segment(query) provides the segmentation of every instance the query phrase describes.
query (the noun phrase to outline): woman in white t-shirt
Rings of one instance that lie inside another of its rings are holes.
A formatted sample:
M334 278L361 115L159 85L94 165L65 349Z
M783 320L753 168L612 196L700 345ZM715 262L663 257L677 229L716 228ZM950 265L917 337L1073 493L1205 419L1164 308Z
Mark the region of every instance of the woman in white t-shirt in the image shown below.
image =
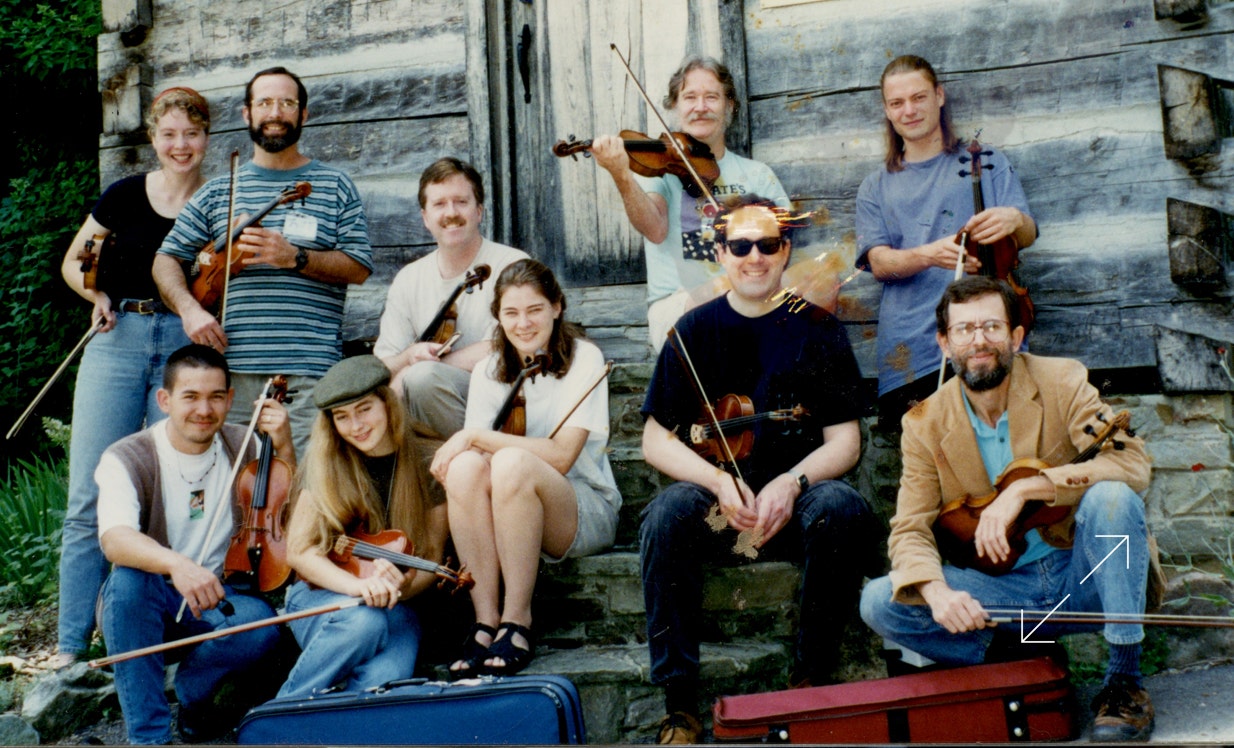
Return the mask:
M457 678L487 673L507 676L521 670L533 659L534 643L531 631L531 602L541 553L549 562L595 553L613 543L621 500L606 454L609 427L608 396L603 355L595 345L583 338L582 328L564 320L566 299L551 271L539 261L526 259L510 264L497 278L492 310L499 323L494 334L494 353L477 365L472 374L464 429L450 438L435 454L431 470L446 488L450 530L458 555L476 581L471 594L477 620L465 642L462 657L450 666ZM497 430L494 423L523 367L539 353L548 356L543 373L522 383L521 392L525 400L525 434L517 435Z

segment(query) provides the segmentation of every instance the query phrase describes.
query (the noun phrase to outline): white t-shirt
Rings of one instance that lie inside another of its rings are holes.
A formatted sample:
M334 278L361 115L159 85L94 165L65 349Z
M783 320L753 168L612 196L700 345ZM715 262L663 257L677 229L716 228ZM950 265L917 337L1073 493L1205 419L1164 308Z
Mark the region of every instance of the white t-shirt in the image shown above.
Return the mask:
M173 447L166 432L167 421L163 420L151 427L159 463L168 540L172 549L194 560L199 557L213 516L214 508L220 500L224 502L209 552L204 558L203 567L221 573L230 540L233 500L227 481L231 468L220 436L216 434L210 448L199 455L184 454ZM140 505L137 489L129 472L114 454L105 451L94 474L99 488L98 511L98 530L100 538L113 527L128 527L140 531Z
M569 418L563 427L578 427L588 431L587 442L565 477L574 485L580 502L587 500L586 494L595 494L614 514L620 509L621 499L607 456L609 427L607 379L597 386ZM577 340L572 366L564 378L540 376L523 384L523 392L526 402L526 435L530 437L547 437L565 414L594 383L605 367L604 356L597 346L587 340ZM467 403L465 428L489 429L510 391L510 385L498 382L492 377L498 356L494 352L473 369Z
M373 353L382 359L398 354L415 342L432 321L445 301L464 280L465 272L453 278L441 278L437 255L442 250L438 249L400 269L389 287L385 308L381 317L379 335ZM482 286L460 294L456 300L458 315L456 330L462 336L453 349L458 350L468 345L491 338L496 321L490 310L497 278L505 266L529 256L523 251L485 239L469 270L480 264L489 264L492 273Z

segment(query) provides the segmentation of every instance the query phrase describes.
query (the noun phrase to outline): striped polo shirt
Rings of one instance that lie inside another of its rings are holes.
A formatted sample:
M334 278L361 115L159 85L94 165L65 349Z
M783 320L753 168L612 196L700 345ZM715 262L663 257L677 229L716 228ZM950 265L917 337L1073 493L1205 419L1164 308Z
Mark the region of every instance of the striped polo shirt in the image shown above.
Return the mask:
M341 326L347 287L307 278L294 270L258 265L247 267L230 280L224 327L228 340L226 357L233 372L278 373L319 377L341 358ZM339 250L372 271L372 250L368 240L366 216L356 186L343 172L314 160L294 170L271 170L246 163L238 169L235 214L255 215L285 189L299 182L308 182L312 189L307 199L279 205L260 221L263 227L282 232L293 245L310 250ZM212 179L197 192L181 212L158 252L192 263L200 249L213 238L221 244L226 241L229 181L226 176Z

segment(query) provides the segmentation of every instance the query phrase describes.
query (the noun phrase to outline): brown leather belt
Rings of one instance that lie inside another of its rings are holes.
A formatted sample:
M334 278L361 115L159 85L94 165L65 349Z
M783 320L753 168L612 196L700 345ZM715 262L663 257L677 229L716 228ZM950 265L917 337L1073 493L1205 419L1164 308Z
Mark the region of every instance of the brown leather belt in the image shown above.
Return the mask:
M128 313L135 313L144 315L158 313L167 313L170 311L164 303L156 299L148 299L144 300L123 300L119 307L120 311Z

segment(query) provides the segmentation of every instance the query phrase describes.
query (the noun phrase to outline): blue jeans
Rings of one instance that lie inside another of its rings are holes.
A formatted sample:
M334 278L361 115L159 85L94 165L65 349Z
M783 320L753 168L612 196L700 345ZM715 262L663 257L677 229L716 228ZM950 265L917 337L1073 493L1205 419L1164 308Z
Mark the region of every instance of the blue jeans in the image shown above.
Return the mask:
M155 393L162 385L163 368L170 353L191 342L183 332L180 317L170 314L141 314L118 312L115 329L95 336L85 348L76 381L72 416L67 509L63 527L60 572L58 640L61 653L80 654L86 650L95 624L95 603L110 566L101 552L97 531L97 487L93 474L103 451L114 442L164 417L157 405Z
M779 557L804 561L800 598L800 622L795 650L796 674L822 683L838 660L838 642L856 607L862 576L882 567L878 543L879 525L862 496L844 482L832 480L813 484L795 503L791 521L761 549L760 559ZM640 531L640 551L653 685L664 685L674 680L697 683L702 612L703 560L732 564L747 560L731 552L737 534L730 529L714 533L703 520L716 498L712 493L695 483L679 482L668 487L643 510Z
M1100 482L1086 491L1075 514L1076 532L1073 549L1055 552L1001 576L990 576L975 570L943 566L944 578L952 589L968 591L983 607L1050 611L1066 597L1059 611L1090 611L1130 614L1144 613L1148 562L1147 532L1143 499L1122 482ZM868 583L861 597L861 617L875 632L936 662L952 664L975 664L983 661L994 632L990 628L953 635L934 622L930 606L892 602L890 577L883 577ZM1144 638L1141 624L1107 624L1102 628L1105 639L1112 644L1136 644ZM1100 625L1062 625L1048 621L1031 634L1030 640L1047 641L1058 635L1102 629ZM1119 542L1119 538L1098 535L1129 536L1130 557L1122 547L1102 563ZM1037 624L1025 623L1024 636ZM1019 622L1011 624L1018 634Z
M226 601L233 609L227 616L217 608L203 612L201 620L195 620L187 609L180 623L173 622L183 598L164 577L127 567L115 567L103 587L102 627L110 655L270 617L274 611L262 600L236 593L226 586ZM182 709L209 700L224 677L254 665L277 645L279 637L277 627L269 626L197 644L182 659L175 678L175 692ZM164 688L164 655L154 654L114 664L115 683L130 744L166 744L171 738L169 705Z
M303 651L278 694L278 698L304 698L339 684L349 691L360 690L411 677L418 652L421 626L416 615L406 604L398 604L392 609L371 608L362 605L290 622L289 626ZM288 589L285 612L289 613L353 599L325 589L312 589L301 580Z

